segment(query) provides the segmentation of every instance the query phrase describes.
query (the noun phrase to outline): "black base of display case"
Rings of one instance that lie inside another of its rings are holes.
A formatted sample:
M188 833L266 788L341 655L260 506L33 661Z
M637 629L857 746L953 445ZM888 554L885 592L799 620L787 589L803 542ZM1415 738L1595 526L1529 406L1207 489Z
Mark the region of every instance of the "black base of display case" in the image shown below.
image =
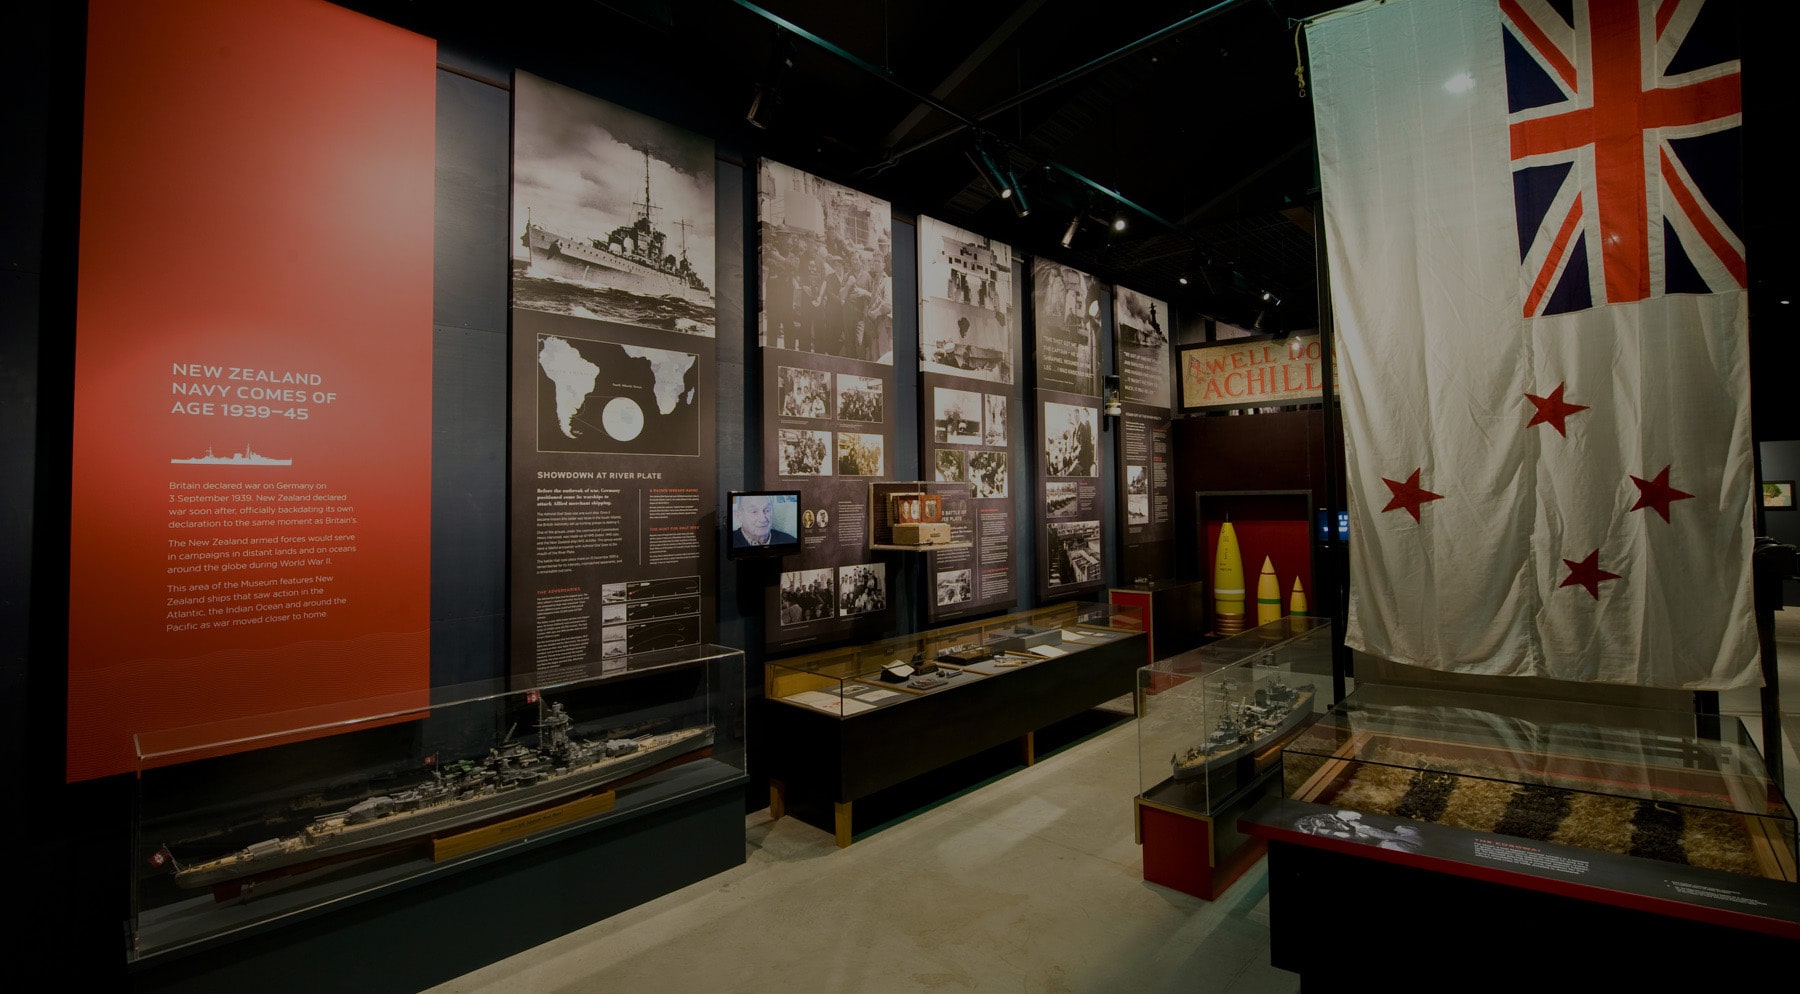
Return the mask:
M739 779L634 817L618 819L493 861L471 865L347 906L334 907L306 918L136 964L131 979L134 990L255 994L417 990L444 982L745 862L743 779Z
M1485 991L1570 990L1596 983L1595 990L1671 990L1688 983L1751 985L1774 963L1793 963L1800 954L1800 887L1790 883L1499 836L1402 819L1364 816L1370 827L1398 830L1357 840L1308 833L1306 823L1337 811L1331 807L1275 798L1256 807L1241 822L1244 830L1267 841L1271 965L1301 974L1303 989L1378 988Z

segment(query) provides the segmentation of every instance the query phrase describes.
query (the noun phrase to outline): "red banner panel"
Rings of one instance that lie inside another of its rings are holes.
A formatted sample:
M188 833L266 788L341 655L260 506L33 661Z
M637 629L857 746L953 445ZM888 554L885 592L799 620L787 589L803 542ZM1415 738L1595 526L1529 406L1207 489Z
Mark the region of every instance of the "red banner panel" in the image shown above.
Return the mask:
M358 700L428 689L435 42L316 0L91 2L81 210L73 466L67 778L74 781L135 769L134 734L265 715L270 733L286 727L278 712L337 705L348 717Z

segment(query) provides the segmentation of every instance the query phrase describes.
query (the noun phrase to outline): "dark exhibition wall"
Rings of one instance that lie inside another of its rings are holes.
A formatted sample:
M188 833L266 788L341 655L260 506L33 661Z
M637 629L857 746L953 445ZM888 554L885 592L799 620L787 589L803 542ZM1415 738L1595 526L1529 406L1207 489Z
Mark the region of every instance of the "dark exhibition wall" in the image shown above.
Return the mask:
M1057 234L1074 214L1105 213L1080 186L1042 195L1063 209L1046 233L1032 229L991 196L972 208L962 188L981 185L960 150L926 172L957 175L932 184L866 172L851 163L830 115L851 113L792 93L783 108L787 127L772 134L745 126L741 108L771 63L764 31L745 41L724 75L707 71L723 42L665 3L555 4L506 29L483 33L482 24L512 17L492 5L345 4L438 40L431 391L430 678L434 687L502 677L508 672L509 251L512 72L521 69L707 135L717 141L716 495L766 485L758 311L756 166L766 155L893 200L894 385L889 479L921 479L919 342L918 217L939 215L1012 245L1016 271L1043 254L1090 270L1101 279L1167 295L1174 342L1211 342L1214 322L1253 324L1257 291L1277 280L1302 302L1290 331L1314 326L1311 221L1297 250L1288 231L1266 235L1307 277L1199 254L1215 263L1205 297L1189 294L1154 246L1058 246ZM36 4L17 16L3 129L18 152L1 164L0 267L0 423L5 561L0 601L0 758L24 783L2 837L8 852L35 854L21 872L24 890L43 900L18 936L21 948L60 948L65 962L40 966L117 985L127 976L119 925L127 916L133 783L127 775L64 783L69 601L69 493L85 19L80 4ZM1101 589L1139 578L1206 579L1205 505L1182 505L1201 492L1310 492L1300 517L1341 500L1341 450L1328 442L1333 421L1318 409L1248 417L1178 417L1172 427L1174 537L1129 548L1121 536L1119 421L1106 418L1097 470L1107 560ZM718 560L715 642L747 651L748 696L759 698L768 624L764 608L779 575L770 564ZM1012 492L1018 606L1038 604L1039 499L1019 471ZM1759 365L1791 371L1793 322L1766 291L1752 333ZM930 590L922 568L907 564L891 590L901 629L920 627ZM1758 372L1758 437L1795 438L1793 405L1772 405ZM804 67L859 80L856 95L885 88L806 45ZM1111 286L1100 309L1100 372L1116 376ZM1299 149L1268 152L1267 167L1311 175L1308 129ZM875 29L868 15L816 24L821 34L866 40ZM1320 601L1339 599L1335 561L1316 557L1311 570ZM748 809L766 804L750 708ZM1764 446L1764 479L1794 479L1792 452ZM1117 159L1160 159L1095 128L1093 142ZM1315 191L1303 180L1267 212L1310 212ZM1128 183L1101 158L1076 164L1124 191ZM741 28L744 5L717 3L712 18ZM1181 131L1210 131L1219 150L1240 139L1188 121ZM1787 519L1771 516L1768 532L1786 542ZM1259 33L1291 46L1286 34L1258 21ZM1310 127L1285 93L1282 114ZM649 37L660 49L612 48ZM634 852L653 860L655 846L640 839ZM1177 4L1152 20L1178 24ZM349 930L335 940L351 951L359 939ZM1766 185L1770 158L1751 161ZM1182 53L1202 53L1198 28ZM1183 212L1128 190L1171 216ZM1139 83L1167 80L1165 63ZM655 896L653 884L633 882L641 897ZM1332 6L1303 3L1293 17ZM1757 248L1777 239L1751 232ZM1134 109L1155 119L1161 105ZM1236 150L1208 157L1250 159Z

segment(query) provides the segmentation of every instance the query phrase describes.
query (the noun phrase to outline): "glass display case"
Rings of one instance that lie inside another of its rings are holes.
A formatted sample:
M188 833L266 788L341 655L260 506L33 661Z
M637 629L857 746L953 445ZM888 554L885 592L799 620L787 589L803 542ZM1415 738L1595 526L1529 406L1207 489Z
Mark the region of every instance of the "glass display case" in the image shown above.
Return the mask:
M139 734L129 958L135 962L379 893L642 814L744 778L742 653L713 645L626 656L625 660L529 686L493 682L454 686L306 711Z
M1347 811L1383 815L1596 851L1637 856L1777 880L1796 881L1796 820L1741 721L1733 717L1364 684L1284 747L1282 763L1286 796Z
M830 802L833 831L839 846L848 846L853 838L852 803L988 750L1016 743L1025 764L1035 762L1036 732L1112 700L1132 697L1135 673L1145 657L1145 637L1139 612L1103 604L1068 603L765 663L766 708L759 732L770 788L770 810L778 818L815 800Z
M767 663L766 695L772 700L845 718L1024 669L1096 646L1110 644L1142 630L1141 614L1137 610L1090 603L1070 603L771 662Z
M1168 658L1139 670L1140 795L1156 803L1204 815L1216 811L1279 761L1281 746L1330 704L1332 639L1330 619L1289 616Z
M1143 848L1145 880L1213 900L1260 855L1260 847L1236 830L1234 815L1280 786L1275 774L1283 745L1327 707L1332 685L1333 630L1329 619L1291 615L1159 661L1138 671L1139 792L1135 800L1137 839Z

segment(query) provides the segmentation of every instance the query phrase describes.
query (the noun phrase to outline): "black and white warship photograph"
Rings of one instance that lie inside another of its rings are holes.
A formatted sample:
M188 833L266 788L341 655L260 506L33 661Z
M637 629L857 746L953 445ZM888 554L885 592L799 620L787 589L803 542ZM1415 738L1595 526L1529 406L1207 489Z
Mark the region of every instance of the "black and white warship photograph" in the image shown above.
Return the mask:
M1150 499L1148 473L1149 468L1141 465L1131 465L1126 467L1127 477L1127 522L1135 525L1148 524L1150 519Z
M1015 343L1019 336L1015 311L1014 268L1010 246L928 217L919 217L920 291L920 370L975 378L1006 384L1014 383Z
M513 87L512 303L514 307L713 338L715 326L715 148L709 139L521 71Z
M1100 383L1099 345L1102 322L1102 285L1094 276L1038 256L1032 263L1032 296L1038 354L1039 387L1088 396L1099 396Z
M1124 401L1164 408L1171 406L1170 341L1166 323L1170 309L1166 303L1125 287L1115 287L1115 330L1122 397Z
M762 310L759 316L759 341L763 347L841 357L893 365L892 215L890 205L885 201L765 158L758 173L757 207L761 231Z

